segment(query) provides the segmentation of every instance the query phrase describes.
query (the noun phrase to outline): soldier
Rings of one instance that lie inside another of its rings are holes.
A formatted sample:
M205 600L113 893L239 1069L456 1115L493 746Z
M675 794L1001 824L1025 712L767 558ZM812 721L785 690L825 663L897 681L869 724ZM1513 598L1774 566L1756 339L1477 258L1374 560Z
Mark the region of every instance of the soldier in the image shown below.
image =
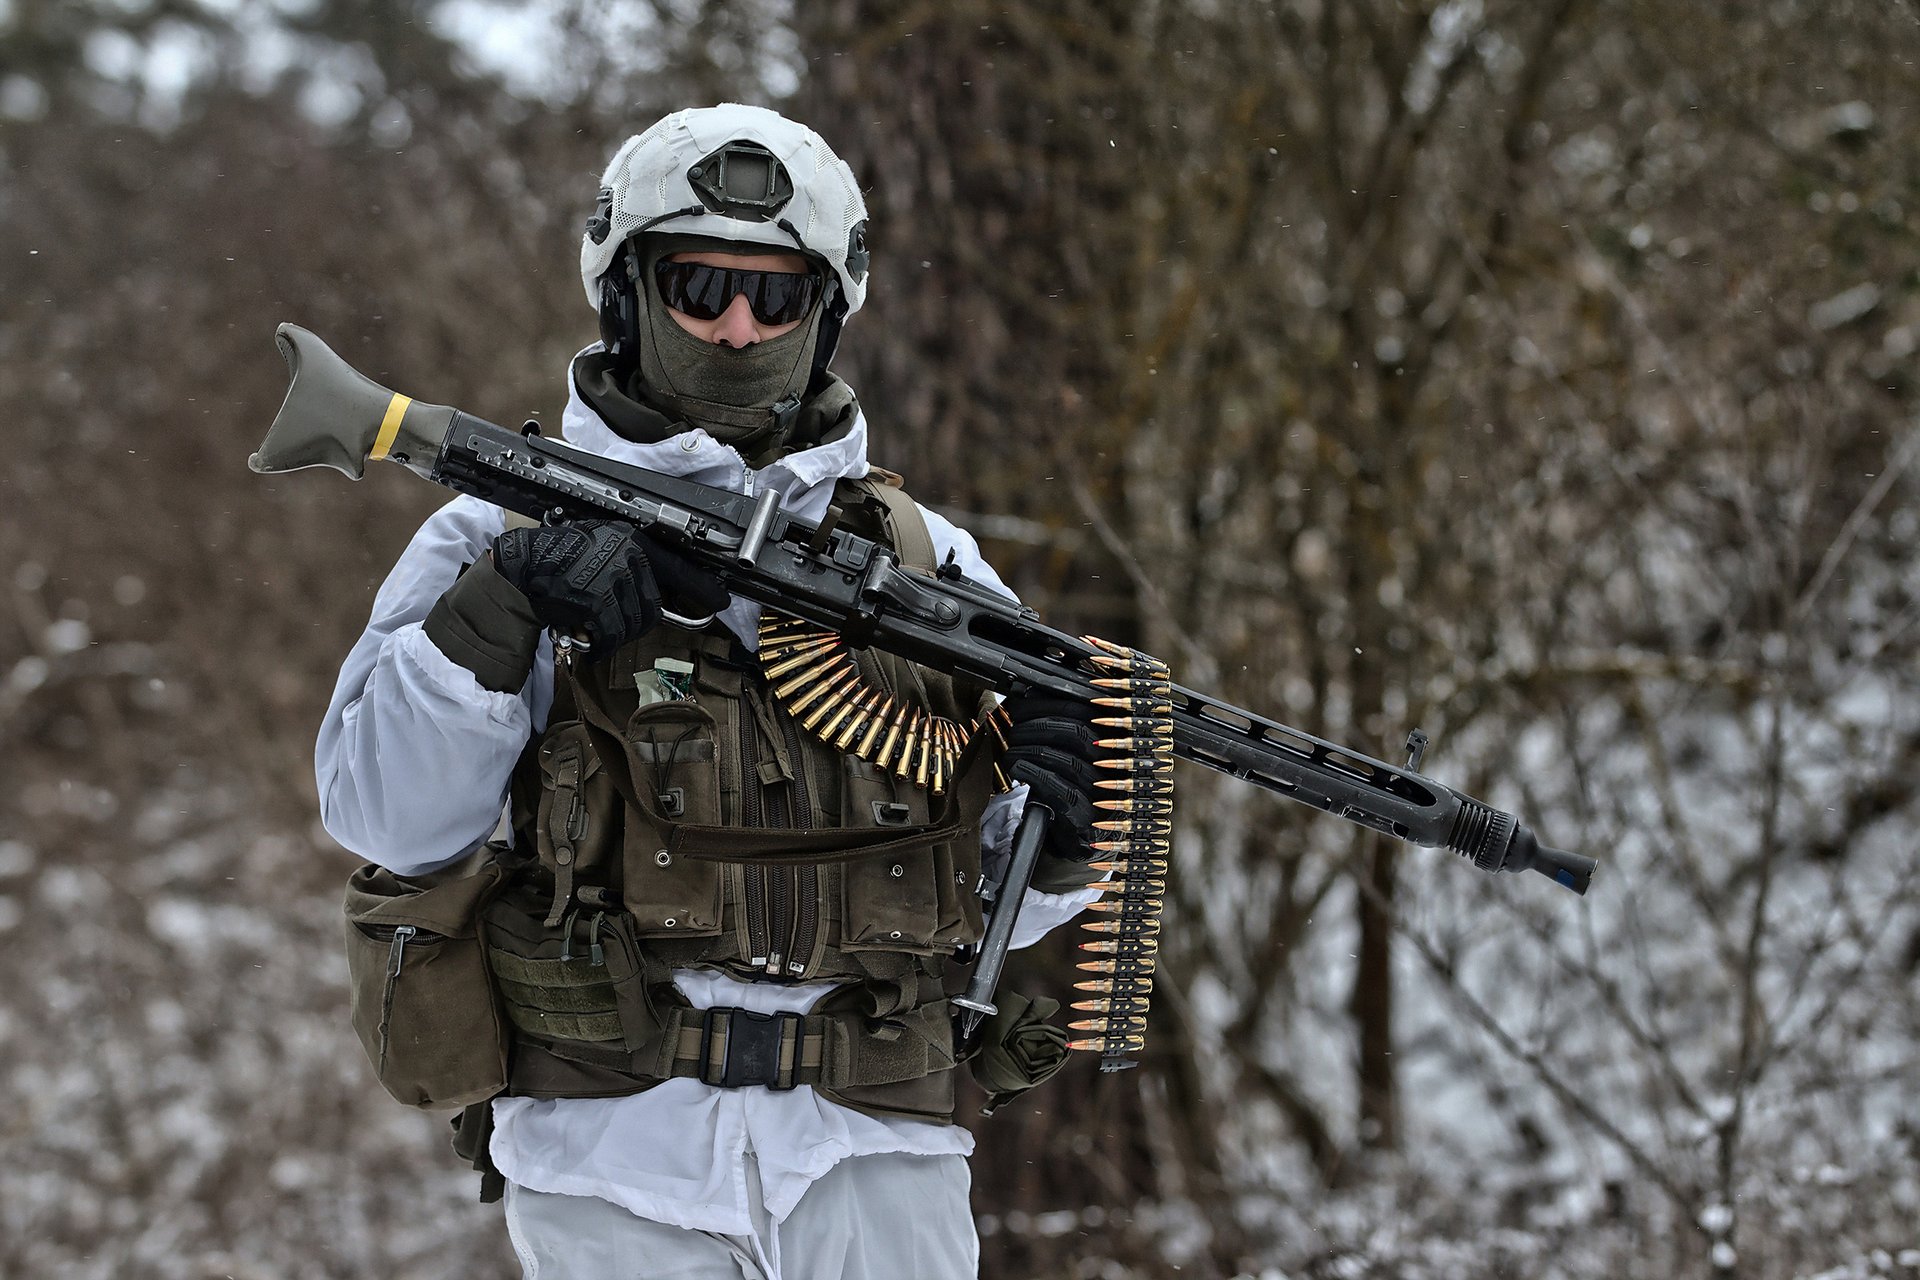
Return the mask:
M860 651L738 598L662 541L615 521L532 527L465 496L428 519L381 588L368 628L347 659L318 741L317 776L326 829L372 863L355 880L362 896L411 892L455 874L474 919L434 929L389 923L370 945L392 948L376 1012L382 1081L413 1102L468 1100L457 1144L505 1195L509 1232L528 1277L972 1277L979 1253L968 1204L970 1135L955 1125L949 958L982 935L981 861L1001 857L1028 787L1056 813L1041 871L1020 912L1019 946L1070 918L1089 902L1093 730L1072 704L1017 699L1004 753L974 727L994 701L980 689L876 651ZM1005 590L967 533L915 503L866 461L867 418L829 365L844 322L866 298L866 208L851 172L813 131L764 109L731 104L672 114L618 149L581 242L582 278L603 338L573 360L562 432L575 447L746 494L774 488L801 519L848 521L923 568L951 559L973 580ZM437 943L478 935L485 973L471 981ZM1061 1055L1041 1053L1030 1076L1048 1075ZM1022 785L996 793L996 766Z

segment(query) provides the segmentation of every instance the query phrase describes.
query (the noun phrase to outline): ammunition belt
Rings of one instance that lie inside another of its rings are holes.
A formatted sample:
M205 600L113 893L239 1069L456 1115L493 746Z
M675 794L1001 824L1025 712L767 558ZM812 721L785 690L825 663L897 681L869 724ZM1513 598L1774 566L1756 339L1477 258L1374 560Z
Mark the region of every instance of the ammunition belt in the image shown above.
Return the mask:
M838 751L853 755L937 796L945 792L972 731L866 684L848 642L832 631L767 610L761 616L757 656L774 696L801 727Z
M1077 967L1096 976L1075 986L1095 998L1074 1002L1073 1009L1092 1016L1068 1024L1081 1037L1068 1043L1069 1050L1099 1052L1102 1072L1126 1069L1144 1048L1147 1015L1155 970L1172 829L1172 691L1167 666L1151 656L1089 636L1082 638L1101 652L1092 659L1093 685L1103 693L1094 704L1104 711L1092 724L1120 736L1098 740L1096 768L1107 774L1095 783L1103 797L1095 800L1097 838L1092 847L1102 858L1091 865L1108 878L1095 886L1110 895L1091 905L1094 917L1083 926L1092 936L1080 946L1095 956Z

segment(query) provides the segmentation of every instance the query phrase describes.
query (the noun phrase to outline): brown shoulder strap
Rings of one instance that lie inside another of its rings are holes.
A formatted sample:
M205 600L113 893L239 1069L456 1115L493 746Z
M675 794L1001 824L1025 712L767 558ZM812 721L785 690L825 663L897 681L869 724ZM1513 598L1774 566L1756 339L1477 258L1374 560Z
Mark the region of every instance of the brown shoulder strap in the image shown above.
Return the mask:
M924 516L917 504L897 483L899 478L893 473L877 472L849 483L866 495L881 512L888 539L904 567L930 574L938 568L933 542Z

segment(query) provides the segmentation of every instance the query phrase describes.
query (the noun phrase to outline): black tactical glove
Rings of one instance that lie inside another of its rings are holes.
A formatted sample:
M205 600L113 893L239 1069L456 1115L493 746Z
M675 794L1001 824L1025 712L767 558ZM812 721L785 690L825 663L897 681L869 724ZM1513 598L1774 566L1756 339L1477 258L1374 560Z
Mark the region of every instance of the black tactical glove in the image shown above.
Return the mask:
M501 577L525 596L542 625L566 633L584 633L594 659L606 658L623 643L649 631L661 620L663 604L679 613L705 617L727 606L730 596L718 578L681 553L621 520L584 520L562 525L509 529L493 541L494 564Z
M1012 723L1005 769L1011 779L1029 784L1032 799L1047 806L1055 815L1047 833L1045 849L1056 858L1083 864L1096 856L1090 845L1094 837L1095 727L1090 723L1094 709L1072 700L1041 695L1019 695L1003 703Z

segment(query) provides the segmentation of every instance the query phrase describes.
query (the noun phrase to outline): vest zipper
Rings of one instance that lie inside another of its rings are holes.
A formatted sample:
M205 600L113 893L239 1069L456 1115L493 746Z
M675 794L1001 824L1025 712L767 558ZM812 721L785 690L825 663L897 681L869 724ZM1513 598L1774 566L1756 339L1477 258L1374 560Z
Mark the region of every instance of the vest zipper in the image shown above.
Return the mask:
M769 962L770 941L767 914L768 883L766 869L756 863L744 867L745 904L747 919L747 938L750 964L764 968ZM738 704L742 809L742 826L751 828L763 826L761 785L752 767L757 755L751 712L744 699Z
M748 865L743 868L749 956L749 962L757 968L766 964L766 910L766 882L764 869L756 865Z
M812 964L818 920L819 877L816 867L771 868L755 863L744 868L749 962L771 976L802 976ZM791 764L791 779L781 790L761 781L753 762L759 760L759 744L753 725L761 710L752 703L761 695L756 673L746 673L739 731L744 825L754 827L812 829L811 798L805 781L804 750L796 726L776 709L768 708L780 722L780 734Z
M790 911L788 879L789 873L782 869L768 873L772 898L770 935L777 938L787 931ZM768 955L763 970L770 975L782 974L785 964L785 956L783 950L775 949Z
M783 974L790 938L792 906L791 872L785 868L762 868L769 887L771 899L769 930L770 950L763 969L770 975ZM770 785L765 787L768 806L767 823L768 827L783 827L791 824L783 792L777 792Z
M788 870L796 911L789 940L787 969L788 976L803 976L813 962L819 898L818 869L810 864ZM791 825L802 830L812 828L812 810L804 766L805 755L797 727L791 717L782 717L781 724L793 765L791 786L793 803Z

